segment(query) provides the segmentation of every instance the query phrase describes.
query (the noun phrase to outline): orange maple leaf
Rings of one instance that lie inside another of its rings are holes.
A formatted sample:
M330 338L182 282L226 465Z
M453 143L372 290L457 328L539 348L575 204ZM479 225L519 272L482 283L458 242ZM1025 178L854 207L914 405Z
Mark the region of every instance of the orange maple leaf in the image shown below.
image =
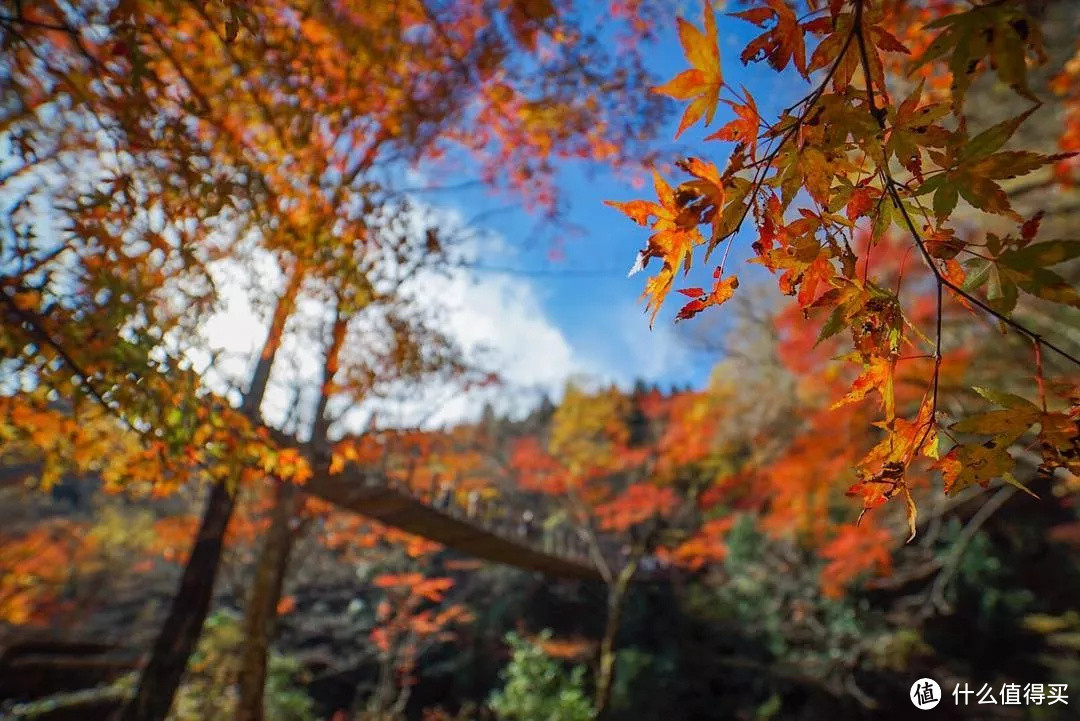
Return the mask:
M690 288L677 290L678 292L693 299L679 310L675 320L683 320L692 318L699 313L709 307L721 305L732 297L739 284L738 277L733 275L726 278L720 278L721 267L718 267L714 272L715 283L711 291L707 293L701 288Z
M750 42L739 57L744 64L754 61L766 60L771 67L778 71L783 70L792 60L800 74L806 77L808 73L806 64L804 30L800 25L794 11L785 0L766 0L766 5L731 14L761 27L771 20L775 20L775 25Z
M694 247L703 243L704 239L698 229L700 218L698 212L691 208L686 207L675 191L655 170L653 174L655 191L660 202L638 201L623 202L605 201L607 205L614 207L644 225L652 218L651 227L654 232L644 250L640 251L637 262L631 271L631 275L646 266L651 258L662 258L663 266L659 272L647 281L642 297L648 297L647 310L651 311L650 327L673 283L675 273L681 265L689 270L691 254Z
M716 132L706 137L705 140L717 139L742 143L748 148L751 156L755 156L761 120L756 103L750 94L743 88L746 104L740 104L725 100L724 102L730 105L735 112L737 117L723 126Z
M704 116L706 126L711 122L717 108L723 83L715 15L711 3L707 0L704 9L704 32L682 18L677 19L680 40L685 55L692 67L680 73L666 84L652 88L653 92L681 100L692 100L685 110L675 137L679 137L685 130Z

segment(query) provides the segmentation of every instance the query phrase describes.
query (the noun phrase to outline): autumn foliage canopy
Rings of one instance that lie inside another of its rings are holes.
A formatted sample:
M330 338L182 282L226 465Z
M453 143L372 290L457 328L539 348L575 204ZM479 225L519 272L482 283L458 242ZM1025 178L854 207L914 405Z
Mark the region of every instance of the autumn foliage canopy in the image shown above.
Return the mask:
M731 14L762 29L739 56L743 63L763 62L779 74L790 68L808 84L809 93L773 117L762 117L751 91L724 84L715 11L706 3L702 28L680 18L679 35L690 68L653 91L686 103L678 134L699 122L711 125L723 105L719 128L704 140L732 144L723 163L691 157L675 163L687 179L674 186L657 172L654 178L657 200L609 203L652 232L634 268L659 264L644 291L653 319L681 273L698 257L704 262L719 255L713 287L679 289L692 299L677 314L682 320L729 301L740 283L726 259L745 225L754 224L753 262L765 267L818 331L815 345L847 335L845 359L858 373L838 406L872 397L877 401L880 438L857 462L858 480L848 493L861 497L865 512L897 496L907 504L911 536L916 532L916 506L910 490L912 464L924 458L942 474L949 493L999 477L1016 484L1009 447L1021 440L1039 452L1044 470L1077 469L1077 356L1027 322L1017 307L1022 294L1052 304L1080 307L1078 290L1051 268L1080 255L1080 243L1070 239L1045 239L1039 235L1041 212L1024 217L1012 205L1002 182L1052 168L1058 183L1072 184L1075 172L1073 152L1047 154L1005 147L1040 104L1028 81L1028 67L1046 59L1037 23L1016 3L909 2L902 0L794 3L770 0ZM955 305L1029 341L1031 353L1030 399L998 388L975 388L990 407L955 415L941 384L943 364L953 348L944 319ZM1032 107L976 131L969 128L965 98L974 80L991 72ZM923 378L921 397L898 400L898 379L914 363ZM912 300L920 270L904 272L909 256L928 273L932 312ZM871 261L892 236L902 239L895 265ZM1048 355L1063 372L1055 377L1047 371ZM1060 140L1063 150L1073 148L1070 130ZM974 213L961 212L960 198Z

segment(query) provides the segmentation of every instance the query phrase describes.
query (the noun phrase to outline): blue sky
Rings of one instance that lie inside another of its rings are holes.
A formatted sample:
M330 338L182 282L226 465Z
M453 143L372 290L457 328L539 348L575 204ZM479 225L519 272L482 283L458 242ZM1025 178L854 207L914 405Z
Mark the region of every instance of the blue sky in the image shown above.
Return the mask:
M705 323L672 324L681 296L670 297L651 332L640 295L648 271L627 279L627 273L648 233L613 209L603 205L603 201L654 197L650 180L639 190L611 171L568 164L559 169L558 184L566 203L565 220L578 231L565 233L515 205L512 200L481 188L429 197L427 201L454 208L465 218L485 215L482 225L503 238L502 252L486 254L480 262L487 267L523 269L525 274L474 273L474 284L494 283L519 290L568 345L573 370L626 385L636 378L666 386L672 384L702 386L717 359L694 349L690 336L702 334ZM761 66L744 67L738 59L739 52L760 30L741 20L720 14L718 24L725 80L734 87L744 85L753 92L764 115L798 92L792 81ZM658 131L655 143L662 159L669 161L692 154L724 165L729 146L718 142L702 143L702 138L732 116L722 104L711 129L691 128L676 143L673 138L683 106L672 102L667 124ZM647 53L649 68L660 83L687 67L677 37L674 12L664 26L657 28L658 41ZM739 274L744 284L765 278L758 268L745 266L754 229L747 227L736 241L728 267ZM698 265L688 278L674 287L708 286L712 267ZM555 262L549 258L552 237L558 234L563 258ZM686 15L700 28L701 7L693 2ZM544 353L524 340L518 352L535 355ZM679 179L678 171L667 172L668 179ZM494 345L508 345L493 338Z
M499 411L518 416L533 408L543 394L556 399L570 378L630 387L636 379L664 387L703 387L720 357L702 351L693 340L704 332L721 333L730 308L723 308L676 326L673 321L682 297L674 293L650 330L641 291L652 267L628 279L627 273L649 234L603 201L654 197L650 179L637 189L625 173L568 163L558 168L557 182L564 205L558 226L526 210L520 198L497 193L476 183L461 189L415 193L414 201L451 227L470 226L484 231L471 249L480 268L417 278L417 298L441 316L443 327L478 363L501 374L506 385L462 393L460 388L433 383L406 391L401 399L380 399L353 407L343 424L357 430L365 425L373 408L382 424L440 426L476 417L487 402ZM265 330L242 288L261 287L261 293L273 295L278 280L270 268L254 272L247 285L236 282L241 269L227 270L232 290L226 311L211 319L205 326L208 347L229 351L236 378L244 378ZM738 53L760 30L738 19L720 15L718 25L725 78L730 86L750 88L764 116L806 92L798 82L758 66L742 67ZM673 138L683 108L673 102L666 125L658 129L654 146L664 163L691 155L708 159L723 167L730 149L728 144L701 140L732 116L722 104L711 128L690 128L676 144ZM269 419L284 418L291 387L317 388L315 361L303 339L284 349L295 371L276 365L264 411ZM686 67L673 14L646 55L657 83L663 82ZM769 278L760 267L745 264L755 232L749 223L734 243L727 270L740 275L740 292ZM674 287L709 286L713 265L695 260L695 270ZM684 178L669 166L661 171L675 184ZM424 175L414 172L407 185L425 186ZM688 14L700 26L700 6ZM549 256L556 246L561 257L556 261Z

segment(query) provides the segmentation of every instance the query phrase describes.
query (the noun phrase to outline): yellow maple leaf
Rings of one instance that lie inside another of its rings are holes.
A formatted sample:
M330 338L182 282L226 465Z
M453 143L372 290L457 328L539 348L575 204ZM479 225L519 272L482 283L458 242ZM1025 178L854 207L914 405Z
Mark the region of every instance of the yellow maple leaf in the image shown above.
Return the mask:
M685 110L675 137L679 137L685 130L704 116L706 125L711 122L719 102L723 82L715 14L711 3L706 1L704 11L704 32L682 18L678 18L678 29L681 46L692 68L680 73L667 83L653 88L653 92L681 100L692 100Z

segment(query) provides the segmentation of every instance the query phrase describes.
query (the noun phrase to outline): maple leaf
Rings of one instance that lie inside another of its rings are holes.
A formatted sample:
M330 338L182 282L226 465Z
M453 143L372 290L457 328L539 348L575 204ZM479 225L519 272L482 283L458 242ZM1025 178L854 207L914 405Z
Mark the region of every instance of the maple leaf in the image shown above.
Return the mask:
M704 257L707 261L713 250L723 239L728 237L736 231L745 211L745 201L750 189L749 182L741 178L732 178L726 174L722 177L715 164L694 158L688 158L675 163L678 167L695 177L679 186L679 194L693 194L694 199L687 202L687 208L700 211L700 219L711 224L712 232Z
M676 163L679 168L694 176L695 180L689 181L680 186L680 190L689 189L694 191L701 197L707 199L714 208L718 208L724 205L726 194L723 180L715 164L694 158L687 158Z
M626 202L614 201L605 201L606 204L619 210L625 214L638 224L644 226L648 226L651 217L660 215L663 211L663 208L652 202L641 200L635 200Z
M675 320L679 321L692 318L699 313L709 307L721 305L732 297L739 284L738 277L733 275L726 278L720 278L721 269L719 266L714 272L715 283L712 289L707 293L701 288L690 288L678 290L678 292L693 299L679 310Z
M1027 118L1034 112L1034 107L1019 115L996 124L969 139L964 131L945 135L946 152L937 159L945 171L923 182L917 193L935 192L933 204L935 214L940 221L948 217L956 206L958 197L962 197L971 205L987 212L1004 215L1020 221L1020 217L1013 211L1006 192L996 181L1025 175L1041 167L1059 162L1067 154L1050 156L1024 151L998 151L1012 137ZM900 133L892 143L901 159L900 140L906 136ZM924 145L931 144L924 139L920 143Z
M936 466L941 470L946 494L951 495L977 484L986 488L992 480L1010 473L1015 466L1015 460L1008 454L1007 448L992 440L983 444L955 446L940 461Z
M1028 293L1045 300L1075 307L1080 307L1080 293L1075 286L1047 267L1080 257L1080 241L1068 240L1051 240L1004 252L997 259L1001 276L1015 284Z
M852 13L846 12L836 16L834 22L826 18L820 30L817 23L808 23L805 27L814 32L832 30L818 44L811 56L808 68L809 73L827 67L836 66L833 75L833 86L838 92L848 86L859 64L858 52L850 41L854 17ZM842 50L844 55L840 57Z
M851 486L845 493L851 497L862 497L863 506L859 516L860 521L869 511L882 505L894 496L904 485L904 476L906 469L902 463L895 461L891 461L884 464L880 470L868 476L862 475L859 481Z
M1030 53L1037 60L1046 60L1039 25L1017 5L1012 3L991 3L977 6L967 11L939 18L924 25L925 30L942 30L910 66L912 71L948 53L948 67L952 75L952 96L955 107L962 107L966 94L988 55L1000 79L1022 96L1037 102L1027 82L1027 58Z
M874 207L881 194L878 190L864 186L855 189L852 193L851 197L847 203L845 211L849 219L853 222L863 215L867 215L870 210Z
M726 100L724 102L731 106L736 114L736 118L730 121L714 133L706 137L706 141L716 139L739 142L748 149L751 157L756 156L758 137L760 130L761 120L756 103L751 95L743 87L743 92L746 102L741 104Z
M953 447L937 464L943 475L946 493L952 494L976 484L985 487L996 478L1000 478L1030 494L1035 495L1012 476L1015 460L1007 450L1036 423L1047 423L1046 415L1038 406L1019 396L976 387L976 392L1002 408L968 416L950 427L953 432L992 436L982 443L961 443Z
M847 404L862 401L871 391L878 391L882 397L882 402L886 407L891 407L893 403L893 378L895 370L894 364L885 358L875 357L871 362L865 372L856 379L848 393L842 398L834 403L831 408L835 409Z
M678 100L691 100L683 115L675 135L676 139L688 128L704 117L706 125L710 124L717 108L723 81L715 15L710 1L706 0L704 11L704 32L680 17L677 21L680 41L686 58L691 65L691 69L683 71L667 83L653 88L653 92L671 97Z
M817 291L820 284L827 282L835 275L835 268L826 258L819 256L809 265L803 273L797 296L797 300L800 306L805 308L811 305L817 296Z
M766 0L766 4L740 12L730 14L764 28L768 22L775 21L775 26L760 35L749 43L743 51L740 58L744 64L766 60L771 67L778 71L782 70L793 60L795 66L801 75L808 77L805 49L804 29L798 22L795 12L785 0Z
M692 248L705 242L697 227L700 220L699 213L685 204L685 198L680 195L654 170L654 187L660 202L656 203L641 201L622 203L611 201L604 202L632 217L648 219L652 217L651 227L654 232L644 250L640 252L634 268L644 268L652 258L660 258L663 263L661 270L647 281L642 297L648 298L647 311L651 311L650 327L671 288L676 271L682 266L689 271Z

